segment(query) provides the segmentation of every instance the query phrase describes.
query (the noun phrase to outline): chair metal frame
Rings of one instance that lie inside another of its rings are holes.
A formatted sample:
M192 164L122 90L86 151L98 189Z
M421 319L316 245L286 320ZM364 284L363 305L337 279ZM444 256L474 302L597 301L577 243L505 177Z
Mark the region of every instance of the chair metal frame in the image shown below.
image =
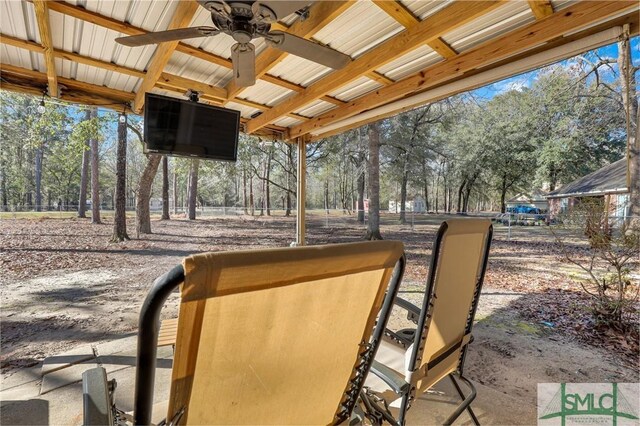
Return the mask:
M425 341L428 331L426 324L431 315L434 304L434 288L438 262L441 254L442 242L448 228L447 222L443 222L439 228L433 248L425 295L422 309L403 299L396 297L395 304L408 312L407 319L413 321L417 326L412 336L404 330L397 332L386 329L385 334L405 347L415 343L409 360L410 371L415 371L419 366L419 355L422 350L420 343ZM389 423L400 426L405 424L407 412L416 394L416 387L407 383L394 371L374 360L371 372L384 381L398 395L402 398L397 421L388 408L377 403L370 394L362 392L362 398L367 400L364 406L371 407L377 411L376 415L383 418ZM445 420L444 425L451 425L466 409L475 425L480 424L470 405L478 394L472 382L462 375L468 346L472 339L466 344L459 342L452 346L446 351L435 359L428 363L429 370L462 346L457 371L448 375L462 401L453 413ZM488 232L483 251L483 257L465 329L465 335L471 333L486 270L493 232L493 226L489 225ZM463 382L470 390L469 394L465 395L458 381ZM415 333L420 329L420 334Z

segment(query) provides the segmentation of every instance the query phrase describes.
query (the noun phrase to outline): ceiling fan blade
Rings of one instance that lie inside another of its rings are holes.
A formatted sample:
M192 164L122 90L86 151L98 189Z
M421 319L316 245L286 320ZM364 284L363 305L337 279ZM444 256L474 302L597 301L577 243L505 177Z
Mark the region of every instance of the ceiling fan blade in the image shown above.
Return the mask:
M276 15L277 19L275 20L280 20L286 17L299 10L304 8L314 2L311 0L267 0L262 0L258 2L267 7L273 11Z
M242 44L238 43L231 46L231 57L233 65L234 80L237 86L242 87L248 87L255 84L255 47L250 43Z
M145 34L116 38L115 41L125 46L134 47L171 41L216 35L220 32L217 28L212 27L200 26L202 27L183 28L157 32L150 32Z
M346 66L352 60L349 56L325 46L281 31L273 31L264 36L267 41L271 46L289 53L329 67L335 69L340 69Z

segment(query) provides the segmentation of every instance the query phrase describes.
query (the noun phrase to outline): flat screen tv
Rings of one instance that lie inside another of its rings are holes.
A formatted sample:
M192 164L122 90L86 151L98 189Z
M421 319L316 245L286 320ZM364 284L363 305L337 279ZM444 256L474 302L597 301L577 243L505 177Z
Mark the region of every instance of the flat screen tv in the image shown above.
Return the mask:
M236 161L240 119L241 112L190 101L177 99L150 93L145 94L144 128L145 152L204 158L227 161Z

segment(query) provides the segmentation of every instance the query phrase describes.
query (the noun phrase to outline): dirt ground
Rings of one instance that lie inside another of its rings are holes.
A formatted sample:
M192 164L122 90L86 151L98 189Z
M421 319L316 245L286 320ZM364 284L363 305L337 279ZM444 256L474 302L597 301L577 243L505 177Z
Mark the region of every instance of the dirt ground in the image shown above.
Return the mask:
M1 323L0 358L3 384L21 369L36 366L46 357L85 343L116 339L135 333L139 308L152 281L188 255L199 252L288 246L295 238L295 219L280 217L227 217L206 218L191 222L179 218L171 221L153 220L153 234L119 244L109 243L113 224L91 225L89 220L66 218L0 218L0 270ZM507 228L497 225L487 274L474 329L475 340L467 357L466 374L473 379L535 405L536 383L555 382L639 382L637 336L600 336L583 332L571 322L584 320L584 300L567 276L571 271L551 241L551 234L543 227L513 228L509 239ZM417 304L421 302L432 243L438 224L447 217L430 215L415 218L414 225L399 225L395 216L383 217L382 233L385 238L402 240L405 244L408 262L401 295ZM365 230L350 217L337 215L329 217L311 216L308 223L308 244L318 244L361 240ZM166 304L163 317L177 316L177 293ZM403 321L400 313L396 313L392 321L393 326L400 326ZM565 319L567 312L576 318ZM127 228L134 229L132 221Z

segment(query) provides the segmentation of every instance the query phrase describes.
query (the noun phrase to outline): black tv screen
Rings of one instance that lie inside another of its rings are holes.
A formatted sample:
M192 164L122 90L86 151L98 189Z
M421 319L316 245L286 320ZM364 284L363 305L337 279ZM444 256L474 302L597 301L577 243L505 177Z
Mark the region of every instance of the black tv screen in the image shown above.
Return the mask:
M205 158L228 161L236 161L240 119L240 112L237 111L159 95L146 92L145 99L144 126L145 152Z

